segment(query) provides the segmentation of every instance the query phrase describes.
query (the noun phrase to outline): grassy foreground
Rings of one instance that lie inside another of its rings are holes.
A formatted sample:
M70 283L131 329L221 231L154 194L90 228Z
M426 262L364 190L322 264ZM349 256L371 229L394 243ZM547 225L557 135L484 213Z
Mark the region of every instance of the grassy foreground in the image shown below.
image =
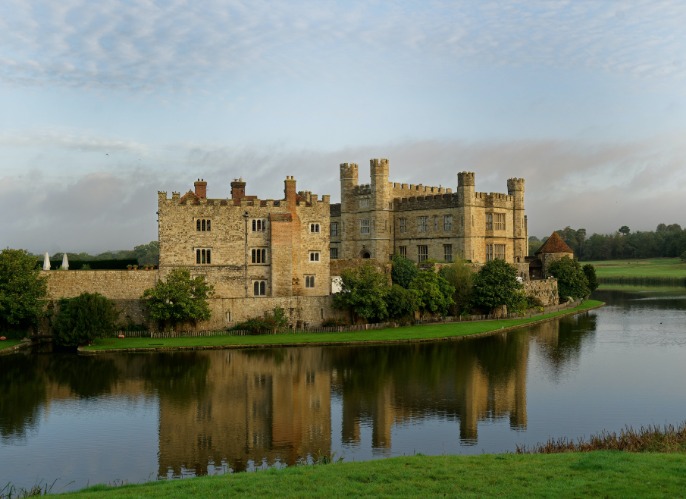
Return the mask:
M600 279L605 278L615 278L619 277L632 278L686 278L686 263L682 262L679 258L658 258L654 259L626 260L612 260L602 261L582 262L583 264L590 263L595 267L597 277Z
M7 349L8 349L17 345L21 343L22 341L23 340L8 339L7 340L1 341L0 342L0 350Z
M450 323L441 323L363 331L320 333L288 333L271 335L192 337L156 339L146 338L111 338L97 339L92 346L79 348L81 352L92 352L128 349L143 350L197 348L232 348L270 346L293 346L302 345L400 342L438 340L507 330L565 315L573 314L601 306L602 302L594 300L586 300L575 308L526 318Z
M164 481L118 487L96 486L63 497L230 497L236 495L255 497L288 497L393 496L520 497L682 497L686 488L686 454L636 453L597 451L588 453L536 454L523 455L511 454L467 456L414 456L371 461L295 467L184 480Z

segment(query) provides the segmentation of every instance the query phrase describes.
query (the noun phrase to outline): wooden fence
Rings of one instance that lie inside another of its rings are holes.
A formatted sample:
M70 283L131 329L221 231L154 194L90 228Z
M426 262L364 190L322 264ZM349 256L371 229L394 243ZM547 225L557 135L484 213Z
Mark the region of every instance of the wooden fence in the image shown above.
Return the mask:
M138 331L117 331L113 336L123 335L130 338L151 338L155 339L189 337L238 336L244 336L254 334L244 330L214 330L192 331L150 331L140 330ZM520 318L528 318L575 307L581 302L575 301L553 306L546 307L541 311L531 311L525 314L508 314L504 317L493 315L475 315L452 317L444 317L426 320L418 320L413 322L414 325L492 320ZM398 322L385 322L383 323L322 327L310 327L303 329L289 329L280 332L262 333L260 334L279 334L335 332L349 332L400 327Z

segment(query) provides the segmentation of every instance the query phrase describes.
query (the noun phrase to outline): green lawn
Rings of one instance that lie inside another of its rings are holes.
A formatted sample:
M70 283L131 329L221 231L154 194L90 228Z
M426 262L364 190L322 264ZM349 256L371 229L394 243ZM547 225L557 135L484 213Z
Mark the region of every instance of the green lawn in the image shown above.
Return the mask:
M611 260L603 261L581 262L583 264L590 263L594 265L598 279L607 278L625 277L632 278L686 278L686 263L682 262L679 258L658 258L656 259L632 260Z
M0 350L1 350L15 346L21 343L21 340L7 339L9 340L0 341Z
M273 335L194 337L160 339L142 338L109 338L96 340L92 346L81 348L84 352L104 350L133 349L197 348L247 347L316 344L327 344L369 342L395 342L433 340L471 335L509 329L556 317L599 307L603 303L595 300L587 300L575 308L528 318L506 319L502 320L431 324L374 330L348 332L277 334Z
M271 469L252 473L243 473L115 487L97 486L63 497L229 497L238 496L261 497L371 497L382 496L403 497L433 496L469 497L683 497L686 490L686 454L636 453L597 451L586 453L535 454L522 455L512 454L465 456L412 456L371 461L292 467L280 470Z

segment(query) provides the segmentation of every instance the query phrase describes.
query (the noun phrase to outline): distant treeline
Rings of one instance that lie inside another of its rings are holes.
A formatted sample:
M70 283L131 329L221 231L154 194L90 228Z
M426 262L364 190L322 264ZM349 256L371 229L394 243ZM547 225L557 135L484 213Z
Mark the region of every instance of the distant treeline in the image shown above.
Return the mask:
M159 245L158 241L151 241L151 243L135 246L133 250L121 250L104 252L97 255L91 255L85 252L77 253L67 253L69 265L69 268L73 270L79 270L85 265L91 269L126 269L128 265L135 265L142 266L159 264ZM55 269L60 267L62 262L63 253L57 253L50 256L51 268ZM36 255L40 260L40 265L43 266L43 255Z
M569 227L556 231L574 251L575 255L581 260L641 259L646 258L679 257L686 259L686 231L678 224L659 224L655 231L632 232L628 226L623 226L613 234L594 234L588 238L585 229L573 229ZM532 236L529 240L529 254L533 255L545 241Z
M90 260L81 260L71 259L68 254L68 266L69 270L124 270L138 264L138 259L112 259ZM62 263L61 257L59 260L51 260L51 269L55 270L60 268ZM41 268L42 268L43 263L42 259L38 263Z

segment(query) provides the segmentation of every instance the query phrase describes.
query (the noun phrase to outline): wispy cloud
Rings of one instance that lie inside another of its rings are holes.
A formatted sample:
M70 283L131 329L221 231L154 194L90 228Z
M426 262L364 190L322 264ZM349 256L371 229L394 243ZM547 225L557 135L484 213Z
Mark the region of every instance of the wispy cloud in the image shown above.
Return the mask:
M361 2L305 1L283 2L224 0L152 2L146 1L101 0L94 2L83 0L42 1L6 0L0 4L0 82L21 85L52 85L139 90L195 88L211 80L238 80L256 72L307 77L331 69L344 72L353 65L414 67L419 64L538 66L597 70L643 78L683 79L686 73L686 5L682 2L639 0L628 2L562 1L496 2Z

